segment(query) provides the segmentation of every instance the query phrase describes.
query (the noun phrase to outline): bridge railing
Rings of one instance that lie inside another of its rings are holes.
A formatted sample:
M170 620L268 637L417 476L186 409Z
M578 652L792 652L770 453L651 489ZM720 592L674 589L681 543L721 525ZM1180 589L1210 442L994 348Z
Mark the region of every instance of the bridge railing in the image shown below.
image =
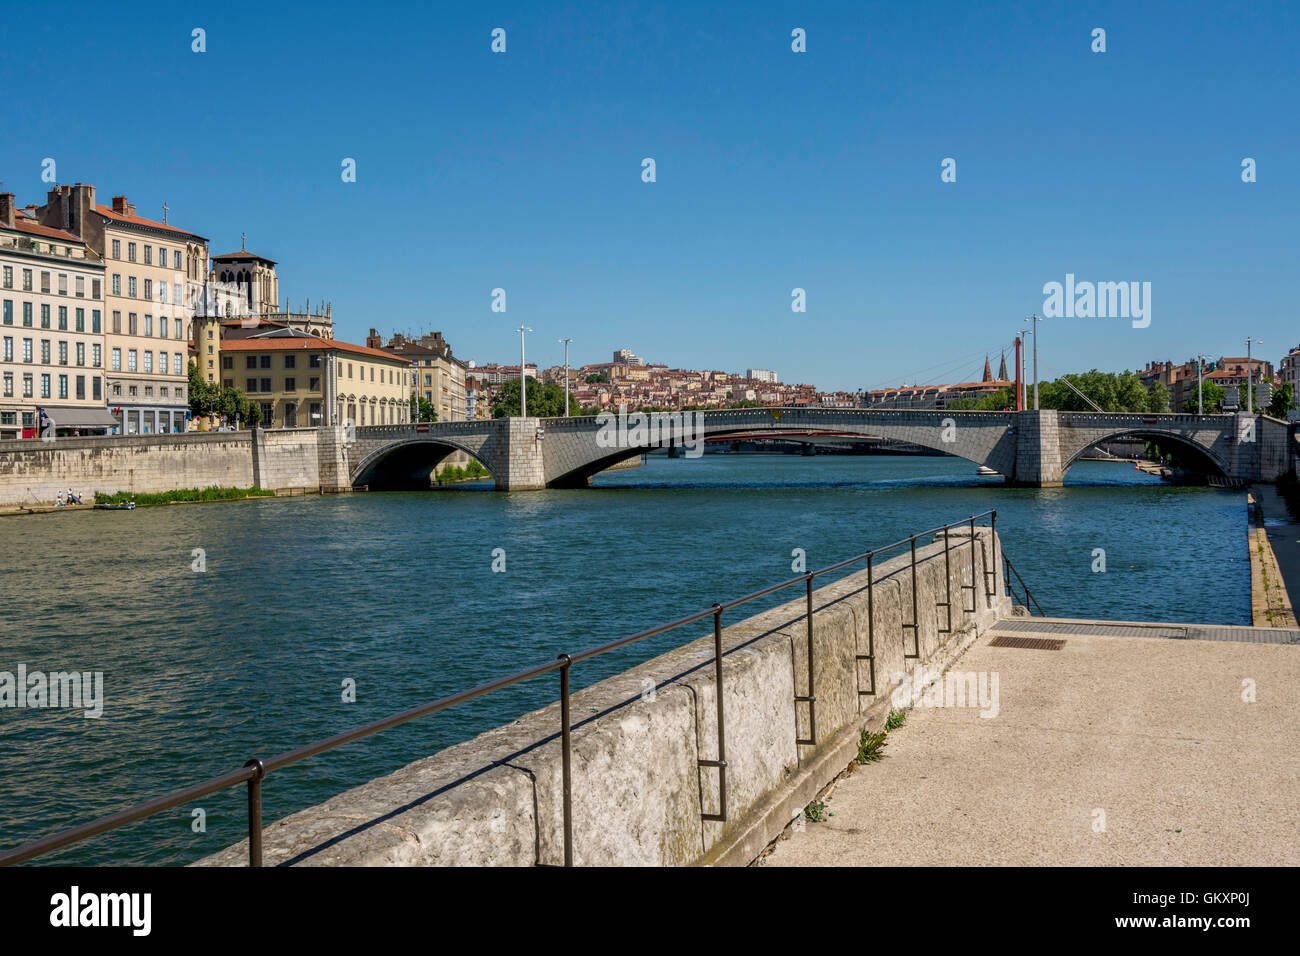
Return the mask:
M902 626L913 631L916 653L903 649L906 659L920 656L916 548L918 539L931 535L943 537L946 571L955 530L967 531L970 539L955 546L971 548L971 583L960 588L971 591L972 611L978 603L975 551L977 539L984 558L983 587L987 600L993 597L998 583L982 538L976 532L976 521L989 518L990 542L996 551L996 510L991 509L963 520L933 528L739 597L587 650L561 654L556 658L264 760L255 757L237 769L0 853L0 867L22 863L138 821L197 799L238 785L247 785L247 828L250 867L262 866L262 786L266 775L325 752L514 685L553 673L559 675L564 866L573 865L571 742L571 673L574 665L664 633L711 618L713 627L718 759L698 761L700 766L718 769L720 814L701 814L704 820L726 821L727 817L722 622L723 613L795 585L804 585L809 695L794 698L809 707L808 738L796 738L797 745L817 744L815 698L812 694L814 674L813 609L813 582L819 577L865 562L869 595L873 584L873 564L880 555L909 548L912 583L912 621ZM951 580L948 576L948 632L952 627ZM869 648L874 648L874 615L869 616ZM875 689L874 656L871 656L871 692Z

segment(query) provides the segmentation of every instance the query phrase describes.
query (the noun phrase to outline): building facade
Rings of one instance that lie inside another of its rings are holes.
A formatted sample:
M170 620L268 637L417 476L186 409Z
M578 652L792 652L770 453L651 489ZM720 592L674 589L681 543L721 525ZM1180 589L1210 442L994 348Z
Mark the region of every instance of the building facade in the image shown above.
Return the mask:
M15 206L13 193L0 194L0 410L0 439L61 435L100 435L115 424L105 406L103 316L104 267L74 234L44 225Z
M409 361L412 375L412 393L430 403L440 422L467 420L469 416L466 365L455 357L440 331L412 340L395 333L386 345L382 345L378 331L372 328L366 343L368 347L379 349L404 357Z
M76 235L104 265L104 325L107 401L117 421L116 432L129 435L186 431L188 416L187 375L189 324L194 302L208 275L207 238L167 224L165 205L161 222L141 217L123 195L114 197L110 206L97 204L94 185L76 183L49 190L46 204L36 212L42 224Z

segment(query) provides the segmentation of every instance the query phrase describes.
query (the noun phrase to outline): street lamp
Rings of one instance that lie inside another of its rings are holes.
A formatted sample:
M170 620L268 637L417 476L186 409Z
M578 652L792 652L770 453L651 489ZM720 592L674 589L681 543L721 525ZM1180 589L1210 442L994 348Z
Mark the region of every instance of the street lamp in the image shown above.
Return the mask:
M1037 331L1037 324L1042 320L1035 314L1031 316L1033 332L1033 369L1034 391L1034 411L1039 410L1039 389L1037 359L1037 344L1038 340Z
M1247 337L1246 341L1247 347L1247 372L1248 376L1247 385L1247 410L1248 414L1253 414L1253 381L1251 355L1251 345L1253 341L1256 344L1264 344L1258 338Z
M1025 353L1024 342L1025 337L1034 333L1029 329L1021 329L1018 334L1020 335L1020 345L1018 349L1019 375L1019 384L1020 394L1017 396L1021 410L1026 409L1028 405L1025 394L1027 386L1026 364L1027 358Z
M527 418L526 407L526 375L525 352L525 333L534 331L530 328L522 324L516 331L520 332L521 340L521 376L520 380L521 418Z
M1198 415L1204 415L1203 404L1203 363L1206 358L1205 355L1198 353L1197 358L1198 362L1197 372L1198 370Z
M564 345L564 417L569 417L569 372L568 347L573 339L566 337L556 341Z

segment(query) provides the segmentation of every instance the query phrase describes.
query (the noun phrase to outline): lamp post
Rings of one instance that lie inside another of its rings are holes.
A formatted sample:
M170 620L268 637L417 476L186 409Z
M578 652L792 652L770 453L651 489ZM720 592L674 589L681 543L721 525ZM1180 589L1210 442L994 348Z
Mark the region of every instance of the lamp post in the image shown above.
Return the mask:
M1037 344L1038 340L1037 329L1037 323L1042 320L1035 314L1031 316L1033 333L1033 370L1034 392L1034 411L1039 410L1039 386L1037 362Z
M521 418L527 418L526 407L526 375L525 352L525 333L533 331L531 328L521 325L516 331L520 332L521 340L521 375L520 380Z
M1206 357L1202 354L1198 353L1197 358L1198 384L1198 415L1204 415L1203 404L1203 362Z
M568 348L573 339L566 337L558 340L564 347L564 417L569 417L569 371Z
M1248 414L1253 414L1253 372L1251 358L1251 348L1252 342L1256 344L1263 344L1261 340L1250 337L1247 337L1246 341L1247 347L1247 410Z

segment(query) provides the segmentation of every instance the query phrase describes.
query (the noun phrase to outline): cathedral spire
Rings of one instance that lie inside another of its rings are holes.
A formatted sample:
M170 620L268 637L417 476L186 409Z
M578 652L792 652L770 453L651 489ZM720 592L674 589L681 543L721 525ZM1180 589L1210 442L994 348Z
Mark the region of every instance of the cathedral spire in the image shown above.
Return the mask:
M992 375L990 363L988 356L986 354L986 359L983 373L982 382L990 382L992 379Z
M998 376L999 381L1008 381L1008 374L1005 359L1005 348L1003 348Z

